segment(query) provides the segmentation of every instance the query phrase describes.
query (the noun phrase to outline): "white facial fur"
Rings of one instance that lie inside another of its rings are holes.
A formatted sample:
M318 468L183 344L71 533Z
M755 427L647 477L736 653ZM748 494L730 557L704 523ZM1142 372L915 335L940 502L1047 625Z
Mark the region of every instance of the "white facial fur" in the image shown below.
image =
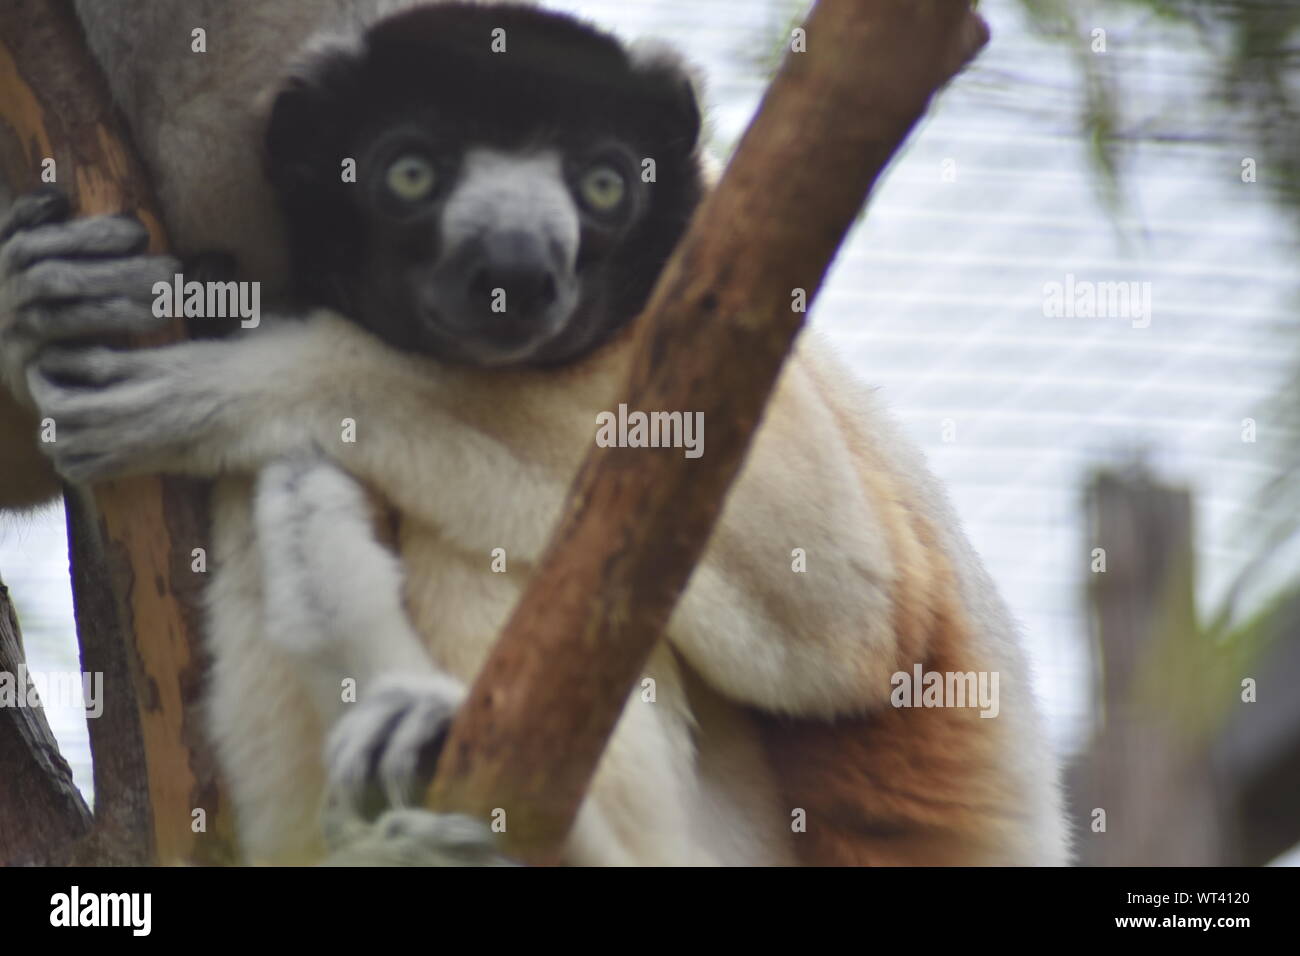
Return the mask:
M554 148L519 155L481 147L466 151L460 176L446 204L442 219L442 248L451 249L468 239L494 231L515 231L544 235L553 249L560 251L564 270L571 273L576 261L580 230L578 210L565 182L560 154Z

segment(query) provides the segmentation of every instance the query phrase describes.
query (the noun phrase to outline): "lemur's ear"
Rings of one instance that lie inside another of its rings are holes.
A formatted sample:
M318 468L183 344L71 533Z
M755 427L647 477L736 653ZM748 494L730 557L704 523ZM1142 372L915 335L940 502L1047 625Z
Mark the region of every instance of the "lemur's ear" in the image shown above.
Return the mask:
M354 100L357 94L356 78L362 61L363 47L356 41L329 38L315 41L289 70L287 77L274 92L267 110L264 142L266 171L271 183L284 196L305 188L313 188L338 180L340 163L345 146L342 137L355 107Z
M661 134L687 153L694 151L699 141L701 126L700 92L703 80L676 51L666 45L652 41L638 41L629 47L629 55L633 69L653 94L653 100L658 107L654 116L648 118L659 124Z

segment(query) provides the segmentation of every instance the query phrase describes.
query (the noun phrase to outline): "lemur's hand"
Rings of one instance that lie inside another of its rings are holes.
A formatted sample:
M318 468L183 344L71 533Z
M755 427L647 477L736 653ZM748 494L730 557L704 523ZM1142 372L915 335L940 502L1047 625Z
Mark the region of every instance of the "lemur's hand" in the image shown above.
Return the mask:
M380 808L419 806L425 788L429 783L445 738L465 691L453 679L438 673L411 674L385 674L360 689L360 699L347 709L327 737L325 760L332 796L351 806L357 815L371 818Z
M49 187L18 198L0 229L0 378L21 400L33 403L40 415L54 421L54 440L40 445L64 477L77 483L164 469L189 442L213 395L203 384L213 380L198 373L198 345L120 352L97 344L108 338L156 331L171 320L154 315L154 284L171 281L181 267L174 257L143 254L149 239L146 228L134 217L122 215L69 219L70 205L66 194Z
M168 321L153 315L153 285L159 281L170 281L179 268L175 258L142 254L149 237L142 223L130 216L99 216L69 220L70 204L66 195L55 188L46 188L17 198L0 228L0 379L21 399L27 398L23 369L34 354L46 345L155 330Z
M409 678L392 675L382 679L340 720L328 737L325 755L329 784L324 822L325 836L330 849L329 865L512 865L500 852L494 833L482 822L463 815L437 813L420 808L420 798L430 778L443 739L462 693L450 680L433 674Z
M54 420L54 440L41 445L65 479L81 484L132 474L181 471L192 447L201 442L220 402L220 363L204 361L206 352L220 348L223 343L188 343L156 349L117 351L105 348L46 348L30 363L25 384L40 415Z

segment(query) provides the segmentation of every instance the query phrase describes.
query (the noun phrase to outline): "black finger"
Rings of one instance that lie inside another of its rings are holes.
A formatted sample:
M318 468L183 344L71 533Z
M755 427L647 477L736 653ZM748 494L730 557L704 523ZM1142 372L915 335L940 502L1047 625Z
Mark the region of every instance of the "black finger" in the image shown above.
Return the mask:
M49 342L109 335L136 334L154 331L167 325L171 319L155 316L151 304L140 300L121 297L93 300L71 300L27 306L18 310L15 317L16 327L23 333L38 341Z
M178 269L177 260L164 256L137 256L126 259L103 261L94 260L78 261L51 259L39 262L14 277L13 304L15 308L44 301L84 298L101 299L121 296L141 300L154 299L153 287L160 282L167 283L169 288Z
M10 274L27 268L36 262L47 259L70 259L135 256L143 252L148 243L149 235L143 224L129 216L97 216L54 225L45 225L17 233L0 250L0 274Z
M45 186L16 198L4 221L0 226L0 241L6 240L17 232L43 225L65 221L71 215L71 203L66 193L54 186Z

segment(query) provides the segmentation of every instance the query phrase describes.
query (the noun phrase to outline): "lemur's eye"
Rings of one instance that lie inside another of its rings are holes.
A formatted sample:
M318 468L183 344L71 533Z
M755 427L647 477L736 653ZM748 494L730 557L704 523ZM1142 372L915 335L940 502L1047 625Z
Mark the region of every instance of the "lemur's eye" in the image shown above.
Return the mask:
M396 197L406 202L418 202L429 197L436 183L436 169L430 161L419 155L409 154L400 157L389 166L386 176L387 187Z
M582 201L595 212L606 213L614 211L623 201L626 191L626 185L623 175L611 165L603 163L592 167L583 174L579 182L579 190Z

